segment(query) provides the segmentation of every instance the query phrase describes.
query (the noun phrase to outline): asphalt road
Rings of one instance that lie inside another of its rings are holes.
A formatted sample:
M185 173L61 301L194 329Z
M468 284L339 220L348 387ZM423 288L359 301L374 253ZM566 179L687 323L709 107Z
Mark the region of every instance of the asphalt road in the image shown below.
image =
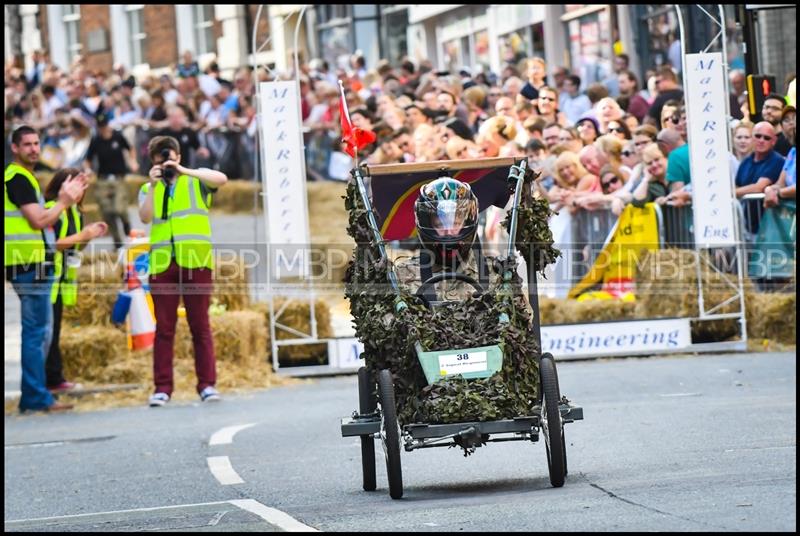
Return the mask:
M430 449L403 454L404 498L394 502L388 495L382 452L378 447L378 491L361 491L360 447L357 438L341 438L338 420L357 408L356 377L348 376L310 380L245 396L229 397L219 404L174 404L154 410L146 407L61 415L7 416L5 420L5 530L10 531L175 530L244 531L310 528L328 531L796 531L796 362L794 353L666 357L559 363L560 391L584 409L585 419L566 426L570 474L563 489L550 488L543 442L491 443L466 459L457 449Z

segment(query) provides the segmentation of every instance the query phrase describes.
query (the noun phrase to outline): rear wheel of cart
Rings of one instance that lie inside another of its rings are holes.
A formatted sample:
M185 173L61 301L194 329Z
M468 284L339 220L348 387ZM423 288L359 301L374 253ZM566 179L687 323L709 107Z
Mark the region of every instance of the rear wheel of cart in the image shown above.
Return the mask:
M379 374L379 391L382 417L381 438L386 460L386 464L390 495L394 499L400 499L403 494L402 474L400 452L400 430L397 419L393 383L391 373L388 369L382 369Z
M540 375L543 394L541 420L547 454L550 479L552 486L560 488L564 484L566 472L566 453L563 429L559 408L559 389L555 361L549 354L544 354L540 362Z
M374 491L376 488L376 478L375 455L374 440L372 435L360 435L361 443L363 483L363 489L366 491ZM358 371L359 411L361 415L371 414L375 412L377 401L374 391L375 386L370 380L370 374L366 367L361 367Z
M562 422L562 433L561 437L563 446L564 454L564 474L567 475L568 473L568 468L566 448L565 435L565 431ZM554 365L555 376L557 388L559 402L561 401L560 384L558 377L557 369ZM546 353L542 355L554 361L552 362L555 364L554 358L551 353Z

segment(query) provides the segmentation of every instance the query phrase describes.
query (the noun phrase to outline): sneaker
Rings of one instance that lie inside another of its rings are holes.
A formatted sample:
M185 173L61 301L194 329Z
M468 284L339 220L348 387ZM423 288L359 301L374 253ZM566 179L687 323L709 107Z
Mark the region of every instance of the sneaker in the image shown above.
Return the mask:
M157 407L164 406L170 399L170 395L166 393L161 392L157 392L152 395L149 399L149 407Z
M221 397L218 391L212 386L208 386L199 393L200 398L204 402L216 402L221 400Z
M80 385L82 384L65 381L53 386L48 387L48 390L52 393L61 393L73 390L80 389L84 386Z

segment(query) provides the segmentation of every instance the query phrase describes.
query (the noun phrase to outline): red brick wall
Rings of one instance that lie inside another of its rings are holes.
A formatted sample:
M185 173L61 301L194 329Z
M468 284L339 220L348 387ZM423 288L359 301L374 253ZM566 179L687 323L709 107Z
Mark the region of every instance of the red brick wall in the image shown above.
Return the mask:
M81 16L79 28L80 40L83 46L81 51L87 60L87 68L92 72L101 71L107 74L111 72L113 65L113 57L111 41L110 14L110 10L108 5L84 4L80 5ZM106 50L101 52L90 52L88 46L88 34L99 29L106 29Z
M151 68L157 68L166 67L177 63L179 59L175 12L175 6L171 4L165 5L152 5L145 5L143 17L145 31L147 35L145 42L145 57Z

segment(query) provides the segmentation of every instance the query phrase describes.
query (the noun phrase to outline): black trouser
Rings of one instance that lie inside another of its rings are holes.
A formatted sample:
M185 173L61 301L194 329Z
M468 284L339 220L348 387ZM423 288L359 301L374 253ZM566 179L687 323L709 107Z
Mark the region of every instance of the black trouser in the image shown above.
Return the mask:
M54 387L66 381L63 375L62 357L60 350L60 334L63 306L61 294L59 293L57 300L53 305L53 321L52 340L45 364L46 374L46 383L48 388Z

